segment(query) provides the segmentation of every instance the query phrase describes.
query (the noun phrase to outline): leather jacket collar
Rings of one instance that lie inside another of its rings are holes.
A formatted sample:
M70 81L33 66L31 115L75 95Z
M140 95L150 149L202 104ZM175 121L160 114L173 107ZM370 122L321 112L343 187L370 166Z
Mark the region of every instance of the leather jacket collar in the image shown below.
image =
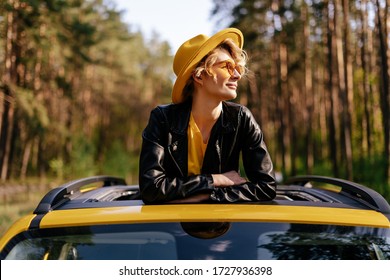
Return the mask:
M172 117L170 118L171 122L170 130L175 133L182 135L186 134L191 112L192 103L190 99L189 101L174 105L176 107L172 111ZM233 114L231 109L226 102L223 102L223 106L221 114L217 121L217 126L222 129L221 132L224 133L229 133L235 131L235 125L237 124L238 120L233 117L238 114ZM173 106L171 105L165 105L168 106Z

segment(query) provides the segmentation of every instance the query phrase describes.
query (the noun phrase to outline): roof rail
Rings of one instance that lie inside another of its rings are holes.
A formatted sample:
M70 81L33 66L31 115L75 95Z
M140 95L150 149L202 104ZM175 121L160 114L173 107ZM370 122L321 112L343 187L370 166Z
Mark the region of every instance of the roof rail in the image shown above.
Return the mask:
M117 185L126 185L125 180L121 178L108 176L92 176L94 177L89 177L72 181L64 184L48 192L42 199L33 213L36 214L45 214L51 211L66 202L70 200L69 196L74 193L80 191L81 188L94 183L99 182L103 183L103 187Z
M374 210L389 214L390 212L390 206L388 202L384 198L384 197L374 190L354 182L342 179L330 177L323 176L309 175L304 176L298 176L290 178L286 181L286 184L296 184L304 186L306 184L310 182L318 182L331 184L335 186L341 187L341 193L355 200L360 202Z

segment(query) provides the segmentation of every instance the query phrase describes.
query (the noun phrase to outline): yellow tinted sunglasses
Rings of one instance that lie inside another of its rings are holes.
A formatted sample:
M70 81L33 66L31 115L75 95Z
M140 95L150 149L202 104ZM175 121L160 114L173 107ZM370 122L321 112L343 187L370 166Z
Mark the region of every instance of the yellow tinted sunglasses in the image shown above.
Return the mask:
M224 69L232 76L234 75L234 70L238 70L236 71L241 75L243 74L245 69L244 68L243 66L237 65L234 61L229 59L229 60L222 61L215 64L214 65L214 66L218 66L219 68Z

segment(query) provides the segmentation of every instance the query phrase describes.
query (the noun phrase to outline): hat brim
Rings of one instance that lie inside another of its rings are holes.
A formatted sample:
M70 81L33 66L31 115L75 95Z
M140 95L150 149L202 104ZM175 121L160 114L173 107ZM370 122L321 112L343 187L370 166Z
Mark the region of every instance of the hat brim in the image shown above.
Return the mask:
M177 76L176 80L173 86L172 95L172 103L179 103L183 101L182 98L183 98L182 93L184 88L194 69L203 58L205 56L214 49L221 43L225 40L229 38L233 40L238 47L242 49L244 41L243 35L241 31L235 28L227 28L215 34L205 41L198 50L198 52L188 61L186 66L182 68L181 72Z

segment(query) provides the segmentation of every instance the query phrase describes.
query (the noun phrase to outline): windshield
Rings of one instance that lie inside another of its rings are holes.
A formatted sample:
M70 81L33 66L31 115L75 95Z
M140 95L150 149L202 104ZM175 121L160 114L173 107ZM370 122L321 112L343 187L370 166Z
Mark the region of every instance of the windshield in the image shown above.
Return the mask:
M158 223L115 225L105 225L86 227L51 229L40 230L32 235L28 233L21 234L9 243L1 253L2 259L76 259L80 260L159 259L175 260L210 259L216 260L221 259L289 259L293 260L306 259L330 260L345 259L390 259L390 229L362 227L352 227L328 225L311 225L280 223L245 223L211 222L209 223Z

